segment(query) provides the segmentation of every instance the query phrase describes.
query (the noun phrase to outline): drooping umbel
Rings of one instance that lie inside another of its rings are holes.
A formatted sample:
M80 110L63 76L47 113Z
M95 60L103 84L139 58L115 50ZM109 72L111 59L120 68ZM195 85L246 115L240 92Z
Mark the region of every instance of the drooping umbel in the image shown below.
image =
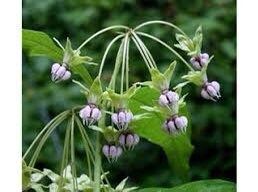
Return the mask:
M94 104L89 104L87 105L83 108L80 110L79 114L83 121L83 124L86 124L88 126L93 124L98 121L101 117L101 112L99 108Z
M71 72L68 70L66 65L65 64L61 65L58 63L54 63L51 68L51 77L52 81L56 82L68 80L71 76Z
M174 116L166 120L163 125L163 128L167 133L172 134L180 133L182 132L186 132L186 129L188 122L187 118L185 116L181 116L175 115Z

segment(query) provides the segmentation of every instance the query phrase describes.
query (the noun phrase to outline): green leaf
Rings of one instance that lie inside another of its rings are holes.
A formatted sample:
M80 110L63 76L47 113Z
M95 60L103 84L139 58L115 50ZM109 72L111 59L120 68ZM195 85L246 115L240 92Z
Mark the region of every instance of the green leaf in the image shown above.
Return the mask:
M137 192L234 192L236 191L236 187L235 183L218 179L213 179L215 180L204 180L187 183L183 185L178 186L168 189L170 188L147 188L138 190Z
M155 113L150 113L150 119L142 119L141 121L133 122L132 127L137 134L153 143L158 145L162 147L166 154L170 165L174 173L183 180L187 180L188 176L189 166L189 159L193 149L189 138L190 132L190 126L188 126L186 134L182 134L175 136L169 135L162 130L162 125L165 119L159 116ZM135 95L130 99L129 104L130 108L134 114L144 113L146 111L140 107L142 106L147 106L152 107L157 100L159 96L159 92L153 89L147 87L143 87L137 91ZM186 108L185 107L181 109L180 114L187 116ZM149 122L151 118L151 123ZM191 124L189 121L189 125Z
M167 80L167 81L169 84L171 80L177 63L176 61L173 61L170 65L168 69L164 72L164 75Z
M46 56L52 59L57 62L61 62L63 57L63 50L58 47L57 47L53 41L46 33L38 31L23 29L22 32L22 46L24 50L28 51L29 55L32 56Z
M72 65L71 68L72 72L74 72L74 73L79 75L84 81L88 88L91 86L93 81L92 78L84 64L80 64L78 65Z

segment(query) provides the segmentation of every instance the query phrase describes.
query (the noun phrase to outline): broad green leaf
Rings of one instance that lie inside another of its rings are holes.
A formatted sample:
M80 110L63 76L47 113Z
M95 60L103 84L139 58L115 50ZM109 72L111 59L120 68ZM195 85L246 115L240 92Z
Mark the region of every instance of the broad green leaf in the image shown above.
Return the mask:
M136 192L234 192L236 191L236 187L235 183L234 183L227 181L216 179L212 180L204 180L187 183L182 185L171 188L151 188L141 189Z
M84 81L89 89L90 85L91 86L93 81L92 78L84 64L81 64L77 65L72 65L71 68L72 72L74 72L74 73L79 75Z
M176 136L166 134L162 129L162 125L165 119L163 119L159 116L154 113L150 113L150 118L143 119L132 124L132 127L137 134L153 143L158 145L162 147L166 154L170 165L174 173L183 180L187 180L188 176L189 164L189 159L193 149L189 138L190 132L190 125L187 129L187 133ZM148 106L152 107L157 100L159 96L159 92L153 89L145 87L138 90L134 96L130 99L129 104L130 108L134 114L137 114L147 112L140 106ZM180 114L187 116L186 108L182 108ZM189 125L191 124L189 121Z
M53 41L46 33L38 31L23 29L22 32L22 46L24 50L28 51L29 55L32 56L46 56L52 59L57 62L61 62L63 57L63 52L61 48L57 47Z

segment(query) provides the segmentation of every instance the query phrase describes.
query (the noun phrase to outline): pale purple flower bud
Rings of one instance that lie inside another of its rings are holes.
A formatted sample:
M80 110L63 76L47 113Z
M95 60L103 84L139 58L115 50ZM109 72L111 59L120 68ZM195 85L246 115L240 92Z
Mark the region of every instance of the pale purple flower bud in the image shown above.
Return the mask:
M128 125L131 121L133 117L133 115L130 111L120 110L118 111L120 112L112 114L111 118L113 123L116 124L119 129L125 129L129 126Z
M120 157L123 151L121 147L119 145L117 148L117 155L116 155L118 159L119 155Z
M188 122L187 118L184 116L180 116L179 118L176 114L174 117L167 119L163 125L163 129L170 134L175 134L183 132L187 131L186 130L186 129Z
M71 76L71 72L70 71L66 71L63 77L62 78L63 81L68 80Z
M175 92L166 90L167 91L165 91L160 95L159 100L159 104L162 106L173 105L177 103L179 99L179 95Z
M110 160L113 161L117 160L117 158L121 155L123 151L121 147L120 146L110 145L104 145L102 149L103 154Z
M130 150L131 146L132 148L139 143L140 138L139 137L137 134L127 133L122 133L119 137L119 143L121 146L128 147Z
M200 54L197 56L191 58L190 61L194 67L195 68L199 70L200 70L205 66L206 66L209 60L209 55L206 53L201 54L203 53Z
M51 71L52 75L54 73L56 73L60 66L60 64L56 63L55 62L52 66Z
M220 86L218 82L214 81L210 82L212 83L205 83L201 92L201 96L206 99L215 101L221 97L220 92Z
M67 70L66 65L61 65L57 63L54 63L51 68L51 77L52 81L57 82L66 80L70 78L71 76L71 72Z
M129 148L130 147L134 144L134 136L130 134L129 133L126 137L126 144Z
M79 115L82 119L83 120L83 124L87 124L85 125L89 126L93 124L101 118L101 111L95 106L97 105L92 104L88 104L90 105L86 105L83 109L80 110Z
M182 117L176 117L174 121L175 125L176 128L182 130L186 131L185 130L185 129L187 126L188 121L186 117L184 116L180 116Z
M103 154L107 157L109 156L109 146L108 145L104 145L102 149Z
M110 146L109 151L109 155L111 158L115 158L117 154L117 150L116 146Z

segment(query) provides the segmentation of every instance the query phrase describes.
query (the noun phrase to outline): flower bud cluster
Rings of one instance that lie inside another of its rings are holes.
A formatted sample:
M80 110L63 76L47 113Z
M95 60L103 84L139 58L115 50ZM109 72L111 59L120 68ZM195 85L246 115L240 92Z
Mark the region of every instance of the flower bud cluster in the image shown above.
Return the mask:
M107 157L109 161L111 160L112 162L117 160L118 157L121 156L121 155L123 151L121 147L116 145L107 144L103 146L102 149L103 154Z
M190 61L194 68L198 70L200 70L208 64L209 59L209 55L206 53L200 53L200 54L191 58Z
M68 80L71 76L71 72L67 69L67 65L63 64L63 65L58 64L60 63L54 63L51 68L51 78L53 82L56 82Z
M84 107L84 108L80 110L79 115L82 119L83 120L83 124L87 124L85 125L89 126L93 124L98 121L101 117L101 112L99 108L94 104L89 104Z
M119 144L124 147L127 147L129 149L133 148L135 146L139 143L140 139L138 135L133 133L121 133L119 137Z
M166 91L163 91L159 98L159 103L161 106L165 106L169 105L169 106L177 104L177 103L179 99L179 95L175 92L168 90L164 90Z
M201 92L201 96L204 98L208 100L212 100L215 101L221 97L220 92L220 86L218 82L214 81L210 82L212 83L207 82L204 84Z
M186 129L188 122L187 118L184 116L180 116L180 117L176 115L174 115L174 116L166 120L164 124L163 123L163 128L167 133L171 134L183 132L186 132Z
M124 129L123 130L128 128L128 124L130 123L133 118L133 114L129 111L123 110L125 109L119 109L117 113L112 114L111 118L113 123L120 129Z

